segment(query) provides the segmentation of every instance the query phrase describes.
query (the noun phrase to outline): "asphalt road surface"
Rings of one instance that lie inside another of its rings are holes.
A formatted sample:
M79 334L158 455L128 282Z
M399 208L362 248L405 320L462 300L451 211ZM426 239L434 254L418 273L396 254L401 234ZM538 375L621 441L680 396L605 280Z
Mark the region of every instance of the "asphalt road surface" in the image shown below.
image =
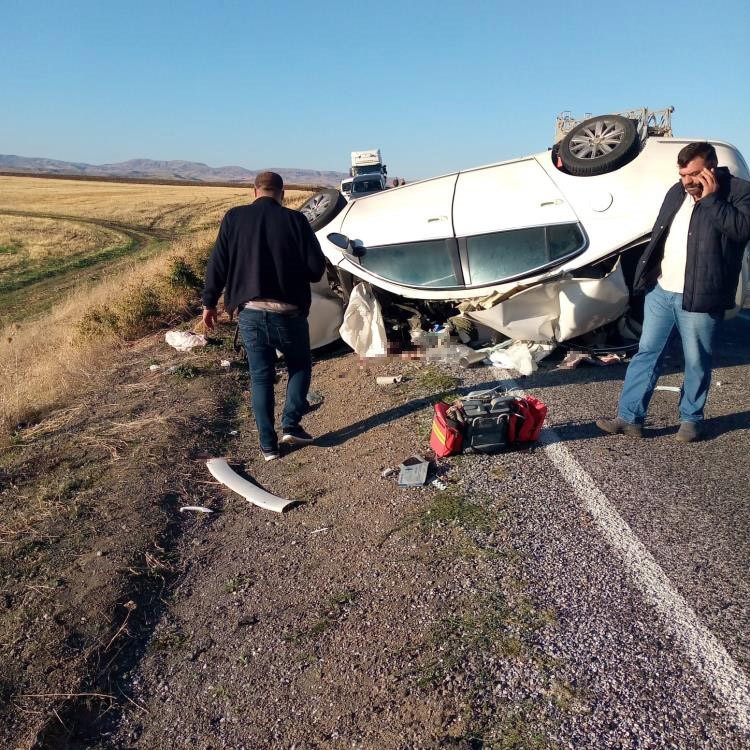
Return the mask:
M548 428L537 451L514 457L512 477L518 492L514 536L525 557L527 583L542 607L547 603L558 611L558 628L547 647L569 665L571 683L588 698L591 709L560 727L557 739L561 747L653 748L750 748L750 436L750 315L745 314L725 323L718 342L704 441L692 445L676 442L678 392L660 390L655 393L643 439L603 435L592 422L600 416L614 416L625 365L565 371L548 368L515 383L549 404ZM676 340L658 385L680 386L683 356Z

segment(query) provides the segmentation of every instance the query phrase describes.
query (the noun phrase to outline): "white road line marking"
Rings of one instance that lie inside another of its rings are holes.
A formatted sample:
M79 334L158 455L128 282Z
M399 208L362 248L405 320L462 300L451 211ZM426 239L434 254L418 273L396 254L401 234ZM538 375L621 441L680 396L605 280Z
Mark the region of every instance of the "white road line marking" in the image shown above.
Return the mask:
M663 570L588 474L563 444L559 435L553 429L544 429L539 439L551 461L582 502L608 543L620 553L636 584L647 600L664 620L689 659L707 681L710 688L724 705L727 712L740 729L750 732L750 680L708 628L703 624L682 595L678 593Z
M585 470L564 445L560 436L552 428L544 428L540 436L540 443L553 464L593 518L596 526L605 539L621 556L635 583L647 601L661 617L690 661L702 675L734 724L744 732L750 733L750 680L710 630L703 624L685 599L674 587L666 574ZM524 391L513 379L508 379L505 386L520 396Z

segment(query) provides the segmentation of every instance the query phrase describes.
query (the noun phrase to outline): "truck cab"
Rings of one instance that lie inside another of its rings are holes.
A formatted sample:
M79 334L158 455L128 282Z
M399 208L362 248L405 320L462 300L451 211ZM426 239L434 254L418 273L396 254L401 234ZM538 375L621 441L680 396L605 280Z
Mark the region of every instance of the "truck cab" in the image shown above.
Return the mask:
M387 182L387 167L382 163L380 148L367 151L355 151L351 152L350 178L342 181L341 190L347 200L353 200L385 189Z

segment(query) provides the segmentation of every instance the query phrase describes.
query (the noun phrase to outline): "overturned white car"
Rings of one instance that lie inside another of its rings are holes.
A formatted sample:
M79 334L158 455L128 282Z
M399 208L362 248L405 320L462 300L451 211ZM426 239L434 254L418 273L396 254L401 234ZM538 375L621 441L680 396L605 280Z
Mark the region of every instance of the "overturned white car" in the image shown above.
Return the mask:
M630 311L638 318L638 301L630 297L635 264L647 243L666 190L677 180L678 150L693 140L653 135L645 123L618 115L605 115L576 124L553 149L535 155L416 182L348 203L329 195L328 210L317 214L304 207L331 267L327 279L315 286L310 321L314 346L335 340L348 294L357 281L368 281L382 307L389 335L406 341L417 323L426 329L459 313L512 339L565 342L623 318ZM750 180L747 163L733 145L713 140L720 163L737 176ZM747 257L737 293L738 306L742 303L749 282Z

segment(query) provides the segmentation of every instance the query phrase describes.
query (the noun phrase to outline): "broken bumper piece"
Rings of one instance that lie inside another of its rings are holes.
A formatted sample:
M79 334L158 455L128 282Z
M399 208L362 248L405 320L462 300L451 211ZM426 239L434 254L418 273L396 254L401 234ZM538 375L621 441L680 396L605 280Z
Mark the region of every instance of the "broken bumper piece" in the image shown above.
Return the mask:
M280 513L292 505L295 501L275 496L242 477L230 468L225 458L214 458L207 461L207 467L209 471L218 481L250 502L262 508Z

